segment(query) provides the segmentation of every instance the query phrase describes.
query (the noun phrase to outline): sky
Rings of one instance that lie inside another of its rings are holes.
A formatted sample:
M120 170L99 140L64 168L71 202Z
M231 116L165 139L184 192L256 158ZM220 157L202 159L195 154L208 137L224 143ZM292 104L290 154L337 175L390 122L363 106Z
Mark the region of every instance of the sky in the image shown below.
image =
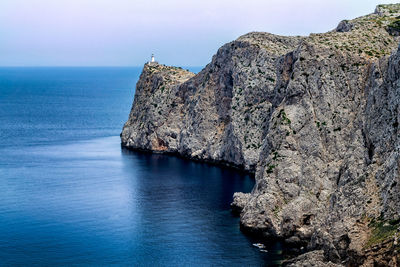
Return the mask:
M135 0L0 0L0 66L142 66L154 52L157 61L164 64L178 66L205 66L210 60L220 46L235 39L249 31L262 31L282 35L304 35L332 30L342 19L350 19L372 13L378 4L395 3L395 1L353 0L147 0L143 1Z

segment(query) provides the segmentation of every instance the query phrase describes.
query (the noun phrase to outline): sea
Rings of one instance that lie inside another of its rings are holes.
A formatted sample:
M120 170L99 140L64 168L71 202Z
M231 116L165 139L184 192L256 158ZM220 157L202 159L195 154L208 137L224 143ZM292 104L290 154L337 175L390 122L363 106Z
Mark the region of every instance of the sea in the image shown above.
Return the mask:
M2 67L0 71L0 266L262 266L278 264L282 253L281 245L272 242L262 251L252 244L259 242L240 232L239 219L231 214L230 205L234 192L250 192L255 182L253 177L235 170L192 161L172 156L135 152L121 148L119 135L124 123L128 118L134 96L135 86L143 67ZM188 68L197 73L202 68Z

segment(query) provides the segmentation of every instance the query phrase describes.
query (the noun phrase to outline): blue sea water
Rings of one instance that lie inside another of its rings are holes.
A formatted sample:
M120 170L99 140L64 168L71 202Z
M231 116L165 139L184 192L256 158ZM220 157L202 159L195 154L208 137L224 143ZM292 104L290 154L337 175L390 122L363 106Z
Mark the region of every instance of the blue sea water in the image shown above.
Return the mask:
M249 176L230 169L193 162L175 157L134 152L121 149L119 136L123 123L128 117L134 94L134 88L142 68L0 68L0 266L7 266L61 266L72 265L95 266L197 266L221 265L226 266L261 266L273 263L280 258L281 251L278 244L271 244L266 254L251 244L255 241L242 234L239 228L239 219L231 215L229 205L235 191L250 192L255 181Z

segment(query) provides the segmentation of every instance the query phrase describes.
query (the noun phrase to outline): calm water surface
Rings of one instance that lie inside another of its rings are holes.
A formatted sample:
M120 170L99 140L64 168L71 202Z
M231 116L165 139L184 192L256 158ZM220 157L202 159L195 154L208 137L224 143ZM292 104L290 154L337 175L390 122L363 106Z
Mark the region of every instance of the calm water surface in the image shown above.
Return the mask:
M235 191L250 192L255 181L248 176L235 171L167 156L138 153L121 149L118 135L129 113L134 93L133 89L142 68L0 68L0 265L107 265L188 266L192 265L259 266L270 264L281 257L279 245L272 245L265 254L252 245L253 241L240 233L238 218L231 216L229 204Z

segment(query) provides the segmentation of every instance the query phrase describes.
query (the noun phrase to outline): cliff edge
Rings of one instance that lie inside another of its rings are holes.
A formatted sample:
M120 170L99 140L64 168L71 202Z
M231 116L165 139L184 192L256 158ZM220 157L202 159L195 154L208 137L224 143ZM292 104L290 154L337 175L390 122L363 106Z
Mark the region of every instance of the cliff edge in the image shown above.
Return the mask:
M256 185L250 194L236 193L232 205L240 214L242 230L267 238L279 238L303 256L285 263L291 266L302 266L310 262L324 266L344 265L351 266L395 265L399 263L397 236L400 225L400 156L399 128L400 76L400 52L398 48L400 28L400 4L378 6L375 13L348 21L342 21L335 30L321 34L312 34L306 37L287 37L255 32L247 34L220 48L210 63L197 75L181 69L157 64L146 64L137 86L132 110L121 134L122 145L127 148L177 154L194 159L230 165L255 173Z

